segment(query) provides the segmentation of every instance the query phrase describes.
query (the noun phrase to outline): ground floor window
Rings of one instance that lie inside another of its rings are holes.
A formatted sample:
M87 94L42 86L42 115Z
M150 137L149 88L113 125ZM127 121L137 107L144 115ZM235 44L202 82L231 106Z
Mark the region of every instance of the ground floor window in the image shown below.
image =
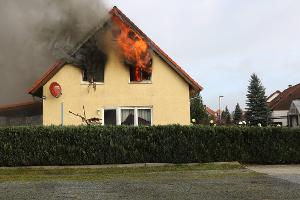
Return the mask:
M104 125L127 125L131 126L148 125L152 125L152 108L150 107L119 107L115 108L103 109L103 117Z
M151 117L152 117L151 113L151 109L138 109L138 124L141 125L151 125L152 123Z
M116 125L116 110L114 109L106 109L108 110L104 110L104 116L105 116L104 120L104 124L107 125Z
M132 125L136 124L134 122L135 120L134 109L121 109L121 125Z

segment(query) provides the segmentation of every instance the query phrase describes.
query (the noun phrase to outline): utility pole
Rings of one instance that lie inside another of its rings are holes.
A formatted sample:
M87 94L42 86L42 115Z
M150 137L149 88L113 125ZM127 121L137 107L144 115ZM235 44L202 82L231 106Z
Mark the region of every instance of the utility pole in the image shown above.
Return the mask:
M223 96L219 96L219 123L221 123L221 98L225 97Z

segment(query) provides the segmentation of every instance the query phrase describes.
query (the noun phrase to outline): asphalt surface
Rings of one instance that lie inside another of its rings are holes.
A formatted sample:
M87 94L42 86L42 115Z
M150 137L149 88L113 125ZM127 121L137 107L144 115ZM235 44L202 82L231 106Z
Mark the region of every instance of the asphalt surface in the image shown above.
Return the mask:
M243 199L248 200L252 199L275 200L300 199L300 185L296 183L260 174L255 173L249 170L242 169L240 170L220 170L173 172L164 172L159 174L155 174L137 178L133 177L120 177L109 180L85 181L64 181L54 180L50 181L16 182L0 182L0 199L10 200L37 199L50 200L59 199L106 199L110 200L119 199L168 199L172 200L193 199L217 200L222 199Z
M256 172L266 174L272 177L281 179L286 180L291 182L300 184L300 165L251 165L247 167L247 168Z

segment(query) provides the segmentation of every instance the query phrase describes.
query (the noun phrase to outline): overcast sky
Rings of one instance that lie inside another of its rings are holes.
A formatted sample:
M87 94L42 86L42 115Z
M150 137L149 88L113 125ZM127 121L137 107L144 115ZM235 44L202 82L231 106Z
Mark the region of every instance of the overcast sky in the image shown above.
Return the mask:
M278 89L283 90L290 84L296 84L300 82L300 0L253 0L249 1L231 0L191 0L187 1L175 0L153 0L149 1L139 0L105 0L108 6L116 5L137 25L168 54L180 65L198 82L204 87L202 94L205 103L214 109L218 108L218 96L223 94L222 107L228 105L231 112L238 101L244 108L246 91L251 73L257 73L266 89L267 95Z

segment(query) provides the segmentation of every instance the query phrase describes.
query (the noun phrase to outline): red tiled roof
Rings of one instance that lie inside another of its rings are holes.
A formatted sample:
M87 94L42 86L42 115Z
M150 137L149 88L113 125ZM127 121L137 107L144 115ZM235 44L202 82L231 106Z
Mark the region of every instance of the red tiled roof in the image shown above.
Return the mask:
M212 116L216 116L218 113L214 111L210 108L207 106L206 105L206 110L208 114Z
M300 99L300 83L296 85L288 88L282 92L275 98L270 102L268 104L269 108L273 111L274 110L289 110L289 108L293 100L298 99Z
M110 12L111 15L114 15L120 18L132 28L140 34L149 44L152 49L173 69L189 84L191 88L195 93L200 91L204 88L201 86L184 71L178 64L174 61L161 49L145 34L125 15L116 7L114 7ZM45 84L62 68L65 63L64 61L58 61L38 80L35 83L28 91L29 94L33 95Z

